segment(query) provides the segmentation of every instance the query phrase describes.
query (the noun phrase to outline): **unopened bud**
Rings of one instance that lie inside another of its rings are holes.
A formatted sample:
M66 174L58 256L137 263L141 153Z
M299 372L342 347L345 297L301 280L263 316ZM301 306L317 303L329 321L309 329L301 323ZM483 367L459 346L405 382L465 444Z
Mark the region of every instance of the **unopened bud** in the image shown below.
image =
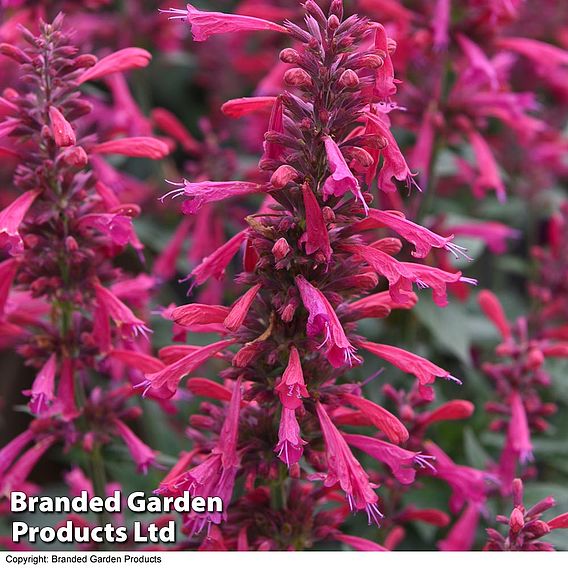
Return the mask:
M330 6L329 10L330 14L334 15L339 19L341 20L343 16L343 4L342 0L333 0Z
M312 82L311 78L307 72L300 68L293 68L286 71L284 75L284 80L288 85L297 87L310 86Z
M523 528L525 523L524 516L522 512L519 508L515 508L512 512L510 517L509 524L511 530L514 534L518 534Z
M397 43L394 39L389 37L388 39L387 37L387 47L388 53L392 56L395 52L397 47Z
M16 102L19 98L19 94L15 89L11 88L5 88L2 94L5 99L11 102Z
M285 48L280 52L279 56L281 61L285 63L293 64L297 64L300 60L300 56L298 52L294 49L290 48Z
M91 54L82 54L76 58L74 62L74 66L76 69L83 68L88 68L94 66L97 62L97 57Z
M383 66L384 62L383 58L378 55L374 54L367 54L360 58L357 63L361 67L373 69L377 69Z
M527 356L526 363L527 368L535 370L541 367L544 362L544 358L543 354L541 350L537 348L532 348L529 352Z
M328 18L328 26L330 30L334 31L338 29L340 24L340 22L337 16L333 14Z
M287 165L281 165L272 175L270 181L273 187L277 189L282 189L290 182L298 179L299 175L298 171L291 166Z
M355 146L347 148L346 152L349 158L350 159L356 161L358 165L364 168L368 168L374 163L374 159L367 151L362 148Z
M0 46L0 53L12 59L21 64L28 63L31 61L30 57L26 54L19 48L13 45L5 43L1 43Z
M276 242L272 248L272 252L276 260L279 261L286 257L290 253L291 248L287 241L284 237L280 237Z
M73 146L63 152L62 157L65 163L72 166L80 167L84 167L88 162L88 157L84 149L80 146Z
M75 238L71 236L68 236L65 240L65 247L68 252L73 252L78 250L79 246Z
M324 206L322 210L322 214L325 222L327 223L331 223L335 221L335 214L333 210L328 206Z
M530 528L528 526L525 530L525 534L531 539L536 539L541 537L549 533L551 529L546 522L540 520L536 520L531 523Z
M341 74L339 81L339 85L343 87L352 88L358 86L360 81L358 76L352 69L347 69Z

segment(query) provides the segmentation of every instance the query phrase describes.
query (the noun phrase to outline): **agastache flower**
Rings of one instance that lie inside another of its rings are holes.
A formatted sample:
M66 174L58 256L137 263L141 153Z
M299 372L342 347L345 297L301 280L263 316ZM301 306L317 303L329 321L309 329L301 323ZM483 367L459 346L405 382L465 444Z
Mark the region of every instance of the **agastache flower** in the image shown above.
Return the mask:
M0 212L0 249L7 249L11 255L16 255L23 252L23 242L18 230L26 214L33 203L38 196L38 191L30 190L16 198L13 202Z
M151 59L151 54L144 49L131 47L120 50L109 55L98 61L78 78L78 83L81 84L88 81L99 79L113 73L124 71L132 69L146 67L149 63Z
M378 460L388 465L393 474L400 483L405 484L410 484L414 482L416 475L415 465L422 469L427 468L435 472L435 466L431 464L429 460L433 460L433 457L417 452L410 451L390 443L366 436L349 434L344 434L344 437L348 444L361 450Z
M278 394L283 407L294 411L302 405L302 398L308 398L309 394L306 388L300 360L299 352L295 346L291 346L288 364L275 390Z
M168 182L174 185L179 186L179 188L171 191L162 196L162 201L168 197L177 197L181 196L189 198L184 201L182 210L185 214L190 215L197 213L204 204L223 200L228 198L252 194L260 192L263 188L259 184L248 182L239 181L229 182L217 182L207 181L192 183L185 180L180 183Z
M322 431L326 448L327 466L328 472L324 477L326 486L331 487L338 483L346 494L349 505L351 510L367 510L369 525L373 522L379 525L382 515L377 506L378 498L369 481L369 477L355 458L341 434L334 425L322 404L318 402L316 408Z
M297 421L295 409L286 406L282 406L281 417L278 435L278 442L274 449L278 457L289 467L297 463L303 455L303 446L307 443L300 437L300 427Z
M217 353L235 342L235 339L226 339L204 347L191 350L190 353L176 360L161 370L155 373L147 374L144 382L140 385L145 388L145 393L151 389L152 394L160 398L169 398L174 395L182 378L198 368Z
M36 415L42 415L54 401L54 388L57 359L55 354L52 354L43 366L36 377L32 386L31 390L24 393L31 396L30 404L30 410Z
M144 443L120 420L114 420L114 426L118 433L124 441L137 466L138 470L143 473L146 474L149 467L155 463L156 452Z
M434 382L436 377L449 379L461 385L461 380L454 377L447 371L425 359L419 356L394 346L379 344L365 341L358 343L361 347L381 358L388 361L395 366L405 372L416 376L419 382L421 393L429 399L434 396L429 385Z
M349 341L333 308L323 293L312 285L302 276L297 276L295 280L304 305L309 313L306 330L309 336L324 334L324 341L322 345L327 347L326 355L330 363L335 367L340 367L346 365L351 365L356 350Z
M368 209L367 205L362 195L358 180L354 176L346 162L340 149L334 140L327 135L324 139L325 148L329 167L331 171L331 175L327 179L322 188L322 192L325 199L331 196L340 197L349 192L353 193L361 202L366 212Z
M97 302L110 317L123 333L135 336L139 334L144 335L151 331L146 325L144 321L136 317L131 310L108 289L96 283L94 287Z
M190 4L187 4L186 10L172 8L168 10L163 10L164 13L171 14L170 19L175 19L186 20L190 25L194 41L206 41L211 35L244 31L258 31L262 30L275 31L283 33L288 33L287 29L275 23L255 17L217 12L200 11Z

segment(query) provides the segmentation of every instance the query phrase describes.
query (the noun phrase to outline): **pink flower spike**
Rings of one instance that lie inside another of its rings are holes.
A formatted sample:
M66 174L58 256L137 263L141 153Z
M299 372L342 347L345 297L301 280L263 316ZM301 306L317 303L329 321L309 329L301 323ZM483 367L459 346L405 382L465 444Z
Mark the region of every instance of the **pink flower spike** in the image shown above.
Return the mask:
M204 204L219 201L233 197L238 197L255 193L261 192L264 187L256 183L241 181L219 182L209 181L205 181L193 183L184 179L182 183L167 182L178 187L161 197L161 201L168 197L176 197L183 196L187 198L182 207L183 214L192 215L199 211Z
M256 296L262 287L262 284L257 284L252 287L242 296L236 301L231 310L224 321L225 327L231 331L236 331L243 323L254 301Z
M505 341L511 338L511 328L500 302L493 292L487 290L483 290L479 293L478 302L482 310L485 314L493 323Z
M324 478L325 487L331 487L339 483L340 487L346 494L351 511L366 510L369 524L375 523L379 526L382 515L377 506L378 498L369 481L369 477L360 464L353 455L341 433L335 426L321 403L317 401L316 408L325 444L328 471Z
M324 199L328 199L331 196L342 197L346 192L350 191L360 200L366 212L368 211L368 207L362 195L359 183L349 168L339 147L331 137L327 136L323 137L329 167L331 174L324 183L322 190Z
M109 316L120 329L122 333L129 337L136 336L140 334L144 336L152 331L146 326L144 321L136 317L130 309L109 290L98 283L94 286L97 303L102 306Z
M433 456L407 450L396 445L366 436L361 435L343 434L343 436L349 445L356 447L381 462L386 464L392 472L396 479L402 484L408 485L414 482L416 475L415 465L423 469L427 468L434 472L436 471L434 466L428 460L434 460Z
M52 132L56 145L60 147L72 146L76 144L76 138L75 133L71 125L57 108L53 106L49 106L49 114Z
M309 394L306 388L298 350L295 346L291 346L288 364L275 390L278 394L283 407L291 410L295 410L302 405L302 398L308 398Z
M154 464L157 453L139 439L130 428L125 425L121 420L116 419L113 423L118 433L125 443L136 465L139 472L146 474L150 466Z
M466 223L449 227L447 231L457 235L462 235L477 238L486 244L490 251L496 254L502 254L506 252L507 248L507 239L516 239L522 235L519 231L499 222L489 221L474 223Z
M37 415L42 415L54 401L54 385L57 360L56 355L52 354L39 372L32 385L31 391L24 393L32 396L29 404L31 412Z
M276 100L276 96L261 96L257 97L244 97L230 100L224 103L221 107L221 111L227 116L233 118L237 118L258 112L267 112L272 109Z
M186 10L176 9L172 8L168 10L159 10L163 13L170 14L170 19L175 19L186 20L190 25L194 41L205 41L212 35L235 32L250 31L276 31L287 34L288 30L284 27L272 22L255 17L215 12L200 11L190 4L187 4Z
M97 154L116 154L134 157L147 158L156 160L166 157L170 152L170 148L164 141L152 137L140 136L138 137L133 137L110 140L106 142L100 143L91 148L91 152Z
M299 241L305 244L306 254L311 255L319 251L328 264L332 254L332 250L329 240L329 235L322 211L315 195L307 183L301 185L306 217L306 231Z
M354 358L355 349L347 338L340 322L333 308L322 292L313 286L302 276L296 276L295 280L303 303L309 313L307 325L307 334L312 337L324 333L324 341L321 347L327 344L327 351L326 356L331 365L337 368L347 365L351 366Z
M140 48L132 47L120 50L105 57L100 60L92 67L86 70L77 80L78 85L88 81L102 78L112 73L126 71L131 69L147 67L152 57L149 52Z
M307 443L300 437L300 427L297 421L294 409L283 406L281 416L278 435L278 442L274 449L279 459L285 463L289 467L297 463L303 455L303 447Z
M10 255L14 256L23 252L23 243L18 230L27 212L39 194L38 191L30 190L17 197L13 202L0 212L0 249L7 248Z

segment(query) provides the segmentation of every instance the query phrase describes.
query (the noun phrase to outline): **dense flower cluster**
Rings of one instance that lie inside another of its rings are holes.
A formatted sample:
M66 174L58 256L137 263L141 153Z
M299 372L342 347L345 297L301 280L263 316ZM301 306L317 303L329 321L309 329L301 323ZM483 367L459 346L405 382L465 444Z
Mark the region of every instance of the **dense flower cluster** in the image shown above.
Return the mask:
M128 245L140 254L142 246L134 231L132 220L140 211L136 204L124 203L114 191L98 179L90 167L90 160L109 153L157 159L169 154L168 144L149 135L100 140L88 117L94 106L80 91L80 85L120 72L148 65L151 55L141 48L125 48L99 60L91 54L80 54L63 28L63 16L59 16L50 24L41 22L37 36L24 28L20 31L28 45L24 49L15 44L0 44L0 52L18 63L23 77L17 88L6 89L1 99L2 117L0 129L7 143L1 160L16 158L12 187L18 192L0 213L0 245L5 256L0 265L2 287L0 297L0 323L3 345L14 346L29 366L37 370L36 378L26 394L33 419L28 428L0 451L0 491L4 496L13 490L34 490L27 478L44 453L56 444L79 447L87 456L95 492L100 495L105 493L105 469L101 449L115 438L121 439L141 472L155 462L156 453L134 434L126 422L138 417L141 409L131 405L132 390L123 370L130 357L141 355L148 349L147 335L150 330L142 318L153 281L143 274L129 276L114 265L114 260ZM106 375L108 380L101 384L96 375Z
M187 514L175 519L184 534L172 548L186 550L428 549L449 550L566 550L566 513L545 521L556 501L565 510L566 430L565 360L568 356L567 297L568 206L562 189L567 180L568 5L547 0L351 0L210 0L172 7L170 0L70 1L0 0L0 366L5 379L0 386L0 544L15 548L2 534L11 521L5 497L12 490L51 491L54 478L65 481L71 495L154 489L157 495L221 496L227 506L222 514ZM131 519L99 516L97 523L128 523ZM93 518L71 516L72 523L88 528ZM28 369L12 371L22 360Z

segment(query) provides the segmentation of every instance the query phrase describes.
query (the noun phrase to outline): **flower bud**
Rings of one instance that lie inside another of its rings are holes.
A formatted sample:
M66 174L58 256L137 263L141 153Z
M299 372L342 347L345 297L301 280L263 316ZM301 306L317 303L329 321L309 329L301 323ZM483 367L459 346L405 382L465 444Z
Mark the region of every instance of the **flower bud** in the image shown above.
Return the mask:
M26 54L19 48L10 44L2 43L0 46L0 53L12 59L21 64L28 63L31 61L30 57Z
M541 367L544 362L544 358L543 354L541 350L537 348L532 348L528 353L526 361L526 365L528 369L535 370Z
M374 54L366 54L359 58L356 63L358 67L373 69L377 69L383 66L384 62L383 58L378 55Z
M324 206L322 210L323 217L325 222L327 223L331 223L335 221L335 214L333 210L328 206Z
M397 41L390 37L388 38L387 39L387 48L388 52L391 56L395 53L397 46Z
M280 52L279 56L281 61L285 63L293 64L297 64L300 60L300 56L298 52L294 49L290 48L285 48Z
M334 31L338 29L339 28L340 22L338 18L333 13L328 19L328 26L330 30Z
M330 6L329 10L330 14L334 15L340 20L342 19L343 15L343 4L342 0L333 0Z
M60 147L73 146L76 142L76 138L75 133L70 123L65 118L61 112L55 106L49 106L49 115L53 137L57 146Z
M524 526L525 522L524 520L524 516L522 512L519 508L515 508L512 512L510 517L509 524L512 533L517 534L521 531Z
M300 68L293 68L286 71L284 75L284 80L288 85L293 86L299 87L310 86L312 82L311 78L307 72Z
M280 237L276 242L272 248L272 252L276 260L279 261L286 257L290 253L291 248L287 241L284 237Z
M536 520L531 523L530 528L525 529L525 533L528 538L535 539L539 538L549 533L551 529L546 522L540 520Z
M80 146L74 146L64 151L62 158L66 164L80 168L85 166L88 162L88 157L84 149Z
M282 189L290 182L298 179L299 175L298 171L291 166L287 165L281 165L272 175L270 181L273 187L277 189Z
M362 148L355 146L353 146L348 148L347 152L346 152L349 158L354 161L363 168L367 168L371 166L374 162L373 158L367 151Z
M339 81L339 85L343 87L352 88L357 87L360 83L358 75L351 69L347 69L341 74Z
M76 69L83 68L88 68L94 66L97 62L97 57L91 54L82 54L77 57L74 62L74 66Z
M79 246L76 240L73 236L68 236L65 240L65 247L68 253L69 252L73 252L78 250Z

